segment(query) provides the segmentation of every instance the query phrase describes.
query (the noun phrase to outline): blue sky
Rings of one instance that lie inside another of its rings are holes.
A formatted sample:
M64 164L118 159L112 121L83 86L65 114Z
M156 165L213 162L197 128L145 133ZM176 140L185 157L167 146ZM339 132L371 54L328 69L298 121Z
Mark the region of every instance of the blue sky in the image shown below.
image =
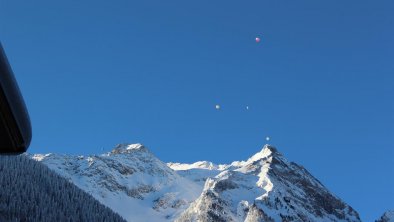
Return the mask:
M269 1L261 0L239 1L185 1L181 0L167 1L152 0L140 1L59 1L39 0L35 1L1 0L0 5L0 36L29 109L33 126L33 139L29 153L47 153L94 154L110 150L116 143L145 143L161 160L188 162L203 160L224 163L247 158L259 150L265 142L264 138L270 135L271 141L288 159L303 165L332 191L356 209L364 221L373 221L386 210L394 208L394 66L394 2L390 0L370 1L315 1L311 0L291 1ZM257 45L254 40L258 35L263 40ZM215 109L216 104L222 105L220 110Z

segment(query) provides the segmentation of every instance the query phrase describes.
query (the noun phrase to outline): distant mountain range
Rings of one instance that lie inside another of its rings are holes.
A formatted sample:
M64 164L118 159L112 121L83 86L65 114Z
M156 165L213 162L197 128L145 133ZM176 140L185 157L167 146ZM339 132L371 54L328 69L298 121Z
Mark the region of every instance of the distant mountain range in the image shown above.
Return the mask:
M301 166L289 161L271 145L265 145L260 151L244 161L237 161L227 164L218 165L207 161L202 161L191 164L173 163L164 163L152 154L147 148L140 144L121 144L110 152L101 155L77 156L54 154L40 154L30 155L31 158L41 162L116 212L128 221L259 221L339 221L356 222L360 221L358 213L351 207L334 195L306 170Z

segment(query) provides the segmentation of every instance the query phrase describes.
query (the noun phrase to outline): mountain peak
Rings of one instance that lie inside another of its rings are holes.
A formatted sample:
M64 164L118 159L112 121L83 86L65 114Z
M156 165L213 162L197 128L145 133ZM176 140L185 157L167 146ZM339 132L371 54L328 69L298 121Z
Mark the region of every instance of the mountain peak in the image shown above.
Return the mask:
M281 155L274 146L267 144L265 144L262 149L247 160L248 163L251 163L260 160L265 159L273 155Z
M111 155L118 154L128 153L139 152L149 152L149 150L143 145L139 143L135 144L128 144L124 143L126 144L119 144L115 146L115 148L108 154L113 154Z
M264 151L265 149L267 153L268 149L270 151L272 155L281 155L281 153L279 153L276 147L272 145L268 144L265 144L260 152Z

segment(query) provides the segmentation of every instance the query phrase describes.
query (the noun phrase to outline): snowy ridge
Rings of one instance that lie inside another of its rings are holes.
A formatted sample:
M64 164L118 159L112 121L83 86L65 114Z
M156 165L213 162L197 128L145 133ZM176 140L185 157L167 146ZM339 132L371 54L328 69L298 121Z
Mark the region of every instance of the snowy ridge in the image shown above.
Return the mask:
M203 161L199 161L191 164L173 163L171 162L166 164L169 166L169 167L175 170L182 170L199 169L204 169L211 170L218 169L218 166L212 163L213 162Z
M219 165L206 161L200 161L192 164L176 163L164 163L154 156L147 148L140 144L121 144L110 152L100 155L92 155L87 157L52 154L40 155L36 154L31 156L35 160L40 161L87 192L125 218L130 221L146 221L146 217L151 221L341 221L356 222L360 221L358 213L338 198L331 194L323 185L301 166L288 161L272 146L266 145L258 152L245 161L236 161L230 164L223 164Z

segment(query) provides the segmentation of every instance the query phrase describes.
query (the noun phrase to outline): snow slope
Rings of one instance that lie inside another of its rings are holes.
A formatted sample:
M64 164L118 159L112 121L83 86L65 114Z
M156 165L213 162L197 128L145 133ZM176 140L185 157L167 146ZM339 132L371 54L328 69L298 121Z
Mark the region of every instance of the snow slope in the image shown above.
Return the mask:
M140 144L122 144L109 153L84 157L53 154L39 155L32 155L33 159L40 161L61 175L68 179L125 218L130 221L304 221L360 221L358 213L330 192L303 167L288 161L273 146L265 145L262 150L244 161L236 161L230 164L219 165L206 161L200 161L192 164L176 163L165 164L153 155L147 148Z

